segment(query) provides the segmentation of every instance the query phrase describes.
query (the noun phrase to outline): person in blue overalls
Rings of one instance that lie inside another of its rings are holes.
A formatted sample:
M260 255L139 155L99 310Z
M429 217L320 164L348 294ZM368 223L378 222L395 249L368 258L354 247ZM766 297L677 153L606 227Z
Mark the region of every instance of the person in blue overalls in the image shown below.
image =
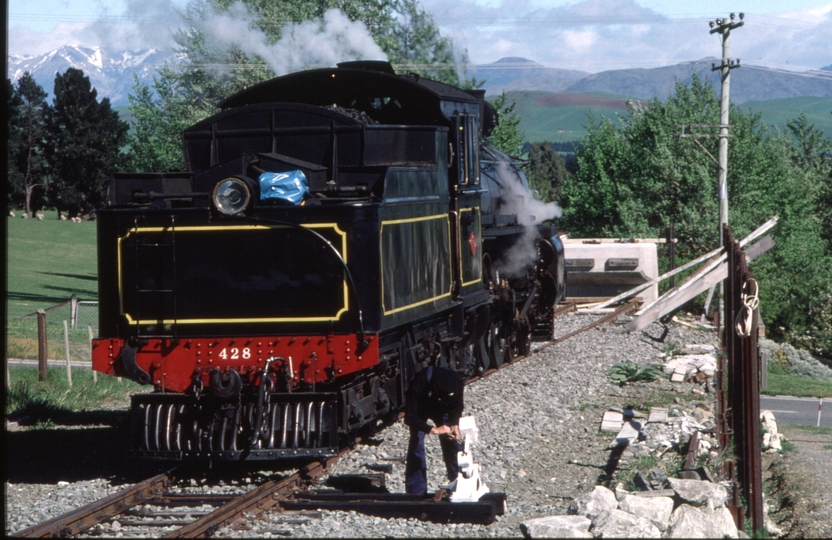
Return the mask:
M405 423L410 429L410 433L405 474L406 493L425 494L427 490L427 471L424 439L426 434L438 434L449 480L456 480L458 473L457 452L462 450L458 424L463 411L463 381L455 372L447 368L431 366L416 373L410 381L406 398ZM428 420L433 421L434 426L429 425Z

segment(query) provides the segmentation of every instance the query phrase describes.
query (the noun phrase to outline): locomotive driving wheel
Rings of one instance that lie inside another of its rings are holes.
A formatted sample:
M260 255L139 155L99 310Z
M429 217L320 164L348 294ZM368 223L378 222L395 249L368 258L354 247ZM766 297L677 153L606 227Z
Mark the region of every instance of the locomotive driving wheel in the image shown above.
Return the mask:
M486 332L477 339L475 347L475 354L477 369L478 373L483 373L491 367L491 355L490 332Z
M527 356L531 351L531 328L528 320L515 320L515 340L516 354L519 356Z
M509 333L505 331L505 327L498 321L492 322L488 333L489 349L491 360L495 368L499 368L505 361L510 360L511 353L510 348L511 341Z

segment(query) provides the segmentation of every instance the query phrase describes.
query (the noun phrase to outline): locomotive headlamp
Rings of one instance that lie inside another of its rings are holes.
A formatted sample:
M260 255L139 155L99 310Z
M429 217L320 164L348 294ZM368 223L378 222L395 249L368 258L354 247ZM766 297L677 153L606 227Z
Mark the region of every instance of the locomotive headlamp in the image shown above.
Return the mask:
M251 191L246 182L239 178L231 177L219 182L214 188L212 195L212 200L215 207L219 212L228 215L235 215L243 211L248 206L251 199Z

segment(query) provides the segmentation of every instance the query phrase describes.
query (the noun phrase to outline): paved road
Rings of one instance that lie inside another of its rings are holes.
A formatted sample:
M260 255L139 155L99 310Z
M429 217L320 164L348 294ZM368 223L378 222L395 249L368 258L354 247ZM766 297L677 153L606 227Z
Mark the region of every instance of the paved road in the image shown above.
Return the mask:
M818 426L818 412L820 400L813 398L799 398L779 396L760 396L760 410L770 410L774 415L778 424ZM832 427L832 399L827 398L821 405L820 427Z
M8 359L7 360L8 365L12 367L19 367L38 368L38 361L34 360ZM91 369L91 362L89 361L84 362L80 361L72 360L71 365L72 369ZM50 368L66 367L66 361L62 360L48 359L47 363Z

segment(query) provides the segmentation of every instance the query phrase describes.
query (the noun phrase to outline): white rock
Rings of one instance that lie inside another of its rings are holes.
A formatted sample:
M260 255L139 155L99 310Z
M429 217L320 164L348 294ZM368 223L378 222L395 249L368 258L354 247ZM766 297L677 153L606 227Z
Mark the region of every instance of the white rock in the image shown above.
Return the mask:
M724 518L724 513L715 511L713 514L709 515L702 511L687 504L682 504L672 514L670 522L670 528L666 537L669 538L722 538L725 533L724 524L717 523L717 519L721 522ZM736 539L736 527L733 527L734 536L728 535ZM716 515L720 516L715 520Z
M705 481L670 478L669 481L670 486L682 500L691 505L696 506L710 506L714 508L723 507L728 497L728 492L724 486Z
M595 486L593 492L572 501L568 510L568 514L573 515L582 515L592 519L605 510L612 510L617 508L617 501L614 493L610 490L602 486Z
M604 538L661 538L661 531L648 519L643 517L639 517L619 509L615 509L611 511L605 511L601 513L593 520L592 533L595 537Z
M633 495L625 495L618 505L619 509L639 517L647 518L662 532L666 531L669 525L669 520L673 510L674 502L672 498L668 497L641 497Z
M592 538L593 534L588 531L592 521L583 516L571 515L556 515L528 520L520 524L521 530L526 538Z
M722 538L728 537L733 538L737 538L738 531L733 516L728 508L724 506L721 507L714 509L712 514L709 515L715 527L716 527L720 530L719 537Z

